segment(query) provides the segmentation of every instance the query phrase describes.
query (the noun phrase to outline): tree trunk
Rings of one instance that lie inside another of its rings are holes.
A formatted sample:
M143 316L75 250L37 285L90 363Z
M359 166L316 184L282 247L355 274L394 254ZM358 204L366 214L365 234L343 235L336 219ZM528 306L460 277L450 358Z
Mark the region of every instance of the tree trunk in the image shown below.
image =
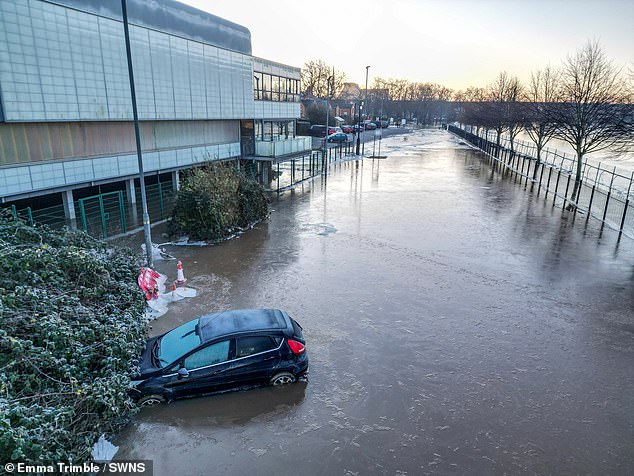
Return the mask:
M539 167L541 164L541 153L542 145L538 143L536 146L537 155L536 159L536 163L533 174L533 181L535 181Z
M569 199L571 203L568 205L568 209L572 209L576 207L572 202L576 203L579 190L580 190L583 158L583 154L581 152L577 152L577 161L576 174L575 181L572 193Z

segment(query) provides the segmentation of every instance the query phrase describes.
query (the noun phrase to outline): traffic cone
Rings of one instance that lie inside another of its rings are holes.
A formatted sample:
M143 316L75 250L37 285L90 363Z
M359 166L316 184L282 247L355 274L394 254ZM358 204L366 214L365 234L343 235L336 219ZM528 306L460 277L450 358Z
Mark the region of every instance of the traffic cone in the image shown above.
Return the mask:
M185 279L183 271L182 262L178 260L177 267L177 279L176 283L179 284L184 284L186 281L186 277Z
M174 302L179 301L183 299L183 296L181 296L177 287L176 282L173 282L172 289L171 293L165 296L170 300L168 301Z

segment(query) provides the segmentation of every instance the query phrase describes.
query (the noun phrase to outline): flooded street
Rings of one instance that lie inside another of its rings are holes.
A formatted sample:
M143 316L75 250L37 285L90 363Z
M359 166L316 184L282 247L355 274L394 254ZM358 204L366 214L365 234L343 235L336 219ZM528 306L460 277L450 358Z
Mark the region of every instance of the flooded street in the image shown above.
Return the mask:
M153 336L199 315L231 308L273 307L287 310L304 328L311 365L309 382L278 388L265 388L179 402L142 410L114 443L121 447L117 459L152 459L155 475L268 474L348 475L385 474L634 474L634 241L624 237L617 245L617 234L582 216L573 217L510 179L502 177L445 131L430 130L384 139L381 150L390 158L332 165L329 175L274 199L270 219L234 240L210 247L166 247L184 263L188 286L196 288L200 296L172 304L167 314L152 323ZM156 268L175 280L177 268L173 262L160 262Z

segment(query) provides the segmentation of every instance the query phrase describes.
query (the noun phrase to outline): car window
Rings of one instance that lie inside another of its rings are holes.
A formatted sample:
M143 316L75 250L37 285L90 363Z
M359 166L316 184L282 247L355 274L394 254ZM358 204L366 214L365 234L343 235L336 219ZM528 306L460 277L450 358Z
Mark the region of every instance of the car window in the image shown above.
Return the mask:
M274 342L267 336L258 336L256 337L245 337L237 339L236 356L237 358L244 357L274 349Z
M180 326L170 331L163 336L159 342L157 356L161 366L168 365L195 348L201 344L201 340L196 330L199 320L195 319Z
M196 352L185 359L184 366L189 370L193 370L199 368L223 362L228 360L229 354L230 341L226 340L206 347Z

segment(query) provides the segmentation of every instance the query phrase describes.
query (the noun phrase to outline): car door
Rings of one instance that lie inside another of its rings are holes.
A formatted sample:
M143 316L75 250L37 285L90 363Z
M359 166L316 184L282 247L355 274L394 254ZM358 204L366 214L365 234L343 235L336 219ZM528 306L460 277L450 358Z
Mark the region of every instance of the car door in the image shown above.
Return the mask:
M233 353L233 346L232 339L226 339L221 341L212 343L198 349L187 356L178 365L172 368L171 381L167 386L170 390L174 398L178 398L201 395L227 389L231 386L232 381L228 372L231 367L231 357ZM185 377L178 375L178 367L186 368L189 374Z
M266 335L261 335L257 336L245 336L236 338L236 350L231 373L236 385L246 385L266 382L270 378L280 362L280 353L279 349L283 341L281 337L270 336Z

